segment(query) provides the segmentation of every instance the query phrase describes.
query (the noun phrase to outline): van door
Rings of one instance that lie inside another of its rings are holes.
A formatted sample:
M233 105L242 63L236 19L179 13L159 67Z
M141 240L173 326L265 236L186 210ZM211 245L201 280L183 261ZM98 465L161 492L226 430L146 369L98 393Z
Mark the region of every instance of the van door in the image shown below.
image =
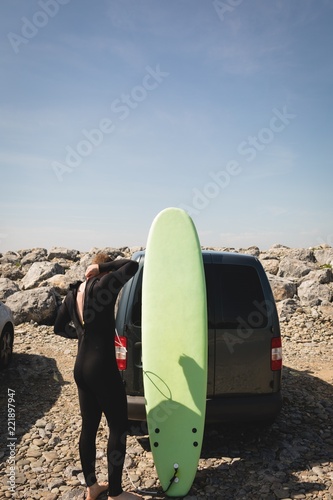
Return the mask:
M141 330L141 315L142 287L143 265L143 258L141 257L139 261L139 268L136 274L123 288L116 319L116 327L119 334L127 336L127 369L122 372L122 376L125 383L126 391L127 395L143 395L142 357Z
M210 316L214 322L215 340L215 368L214 391L215 396L238 394L266 394L273 391L274 383L274 374L271 369L271 344L272 332L263 287L256 267L250 264L251 260L243 259L236 259L232 256L225 255L212 262L212 269L210 273L214 280L212 300L215 313Z

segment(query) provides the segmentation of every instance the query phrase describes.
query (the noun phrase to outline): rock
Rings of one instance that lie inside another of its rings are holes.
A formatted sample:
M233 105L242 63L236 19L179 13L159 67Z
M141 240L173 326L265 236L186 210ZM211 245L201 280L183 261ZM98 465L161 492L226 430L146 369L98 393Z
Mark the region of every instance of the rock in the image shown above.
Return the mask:
M86 255L81 258L79 262L74 263L66 273L65 276L66 280L71 283L74 283L78 281L83 281L85 278L85 271L88 266L91 262L91 258L87 255Z
M318 308L318 312L321 316L322 317L328 320L330 319L333 320L333 307L330 305L320 305Z
M53 276L46 280L41 282L38 286L41 287L47 286L55 289L55 291L61 295L65 295L67 292L71 284L76 282L80 280L76 279L70 279L69 275L61 274L57 274Z
M71 261L77 261L80 253L78 250L63 248L65 247L54 247L52 248L51 248L47 256L48 260L59 259L57 260L63 259Z
M31 264L37 262L46 260L47 252L48 251L44 248L36 248L26 252L21 260L21 265Z
M302 261L315 262L316 260L312 249L298 248L293 248L288 251L288 257L294 259Z
M332 269L333 265L333 248L329 247L325 248L321 248L315 249L313 250L315 258L318 264L322 266L325 265L329 265Z
M333 292L332 287L326 284L321 284L316 280L304 280L298 288L298 295L302 303L307 304L311 306L315 306L327 303L332 302L333 298Z
M43 281L49 278L54 275L59 274L64 274L64 269L60 265L56 263L46 262L34 262L27 273L21 281L21 285L23 290L31 289L36 287Z
M46 424L47 426L47 421L43 419L40 419L36 421L35 426L38 428L45 428Z
M8 278L0 278L0 300L5 302L6 298L8 297L19 290L19 286L12 280Z
M17 252L11 251L9 251L5 253L0 257L0 264L4 264L6 263L19 265L21 260L20 254Z
M15 325L26 322L33 321L39 324L41 323L46 324L52 324L55 318L58 305L61 299L52 287L45 287L36 289L16 292L8 297L6 303L12 311L14 316Z
M329 268L323 268L325 269L314 270L309 273L302 281L309 280L317 281L320 284L325 284L332 283L333 281L333 274L331 269Z
M47 462L51 462L59 458L57 452L53 451L47 451L43 453L43 457L45 458Z
M297 299L290 298L288 299L282 300L277 303L277 309L280 320L280 321L284 321L289 320L291 316L295 314L297 310L300 306L300 302L297 296Z
M300 260L293 258L285 257L280 261L278 275L280 277L287 277L300 278L310 273L311 270L314 269L315 265L309 262L304 262Z
M33 457L38 458L42 456L42 452L39 447L31 447L31 448L27 450L26 455L28 457Z
M260 255L260 249L256 246L252 246L245 249L239 249L239 253L241 253L251 255L257 257Z
M273 293L275 301L279 301L294 297L297 292L297 287L295 283L291 280L287 278L284 278L268 274L267 274Z
M85 496L85 492L82 490L71 490L73 491L68 491L61 496L61 499L64 500L84 500Z
M262 259L261 262L264 268L265 272L273 275L277 275L279 268L279 260L277 259Z
M131 255L137 252L144 250L144 248L140 246L135 246L128 248L128 247L121 249L124 253L124 254Z
M112 247L105 247L101 249L102 248L93 247L89 252L89 254L94 255L100 253L105 253L109 255L113 260L117 258L118 257L124 258L125 254L123 250L128 250L128 247L123 248L125 249L120 249Z
M288 255L291 249L288 247L281 245L273 245L270 249L264 252L260 255L260 259L276 259L280 261L284 256Z
M8 278L14 281L20 280L23 278L24 274L23 270L20 267L18 263L18 265L9 263L4 263L6 264L0 264L0 275L4 278Z

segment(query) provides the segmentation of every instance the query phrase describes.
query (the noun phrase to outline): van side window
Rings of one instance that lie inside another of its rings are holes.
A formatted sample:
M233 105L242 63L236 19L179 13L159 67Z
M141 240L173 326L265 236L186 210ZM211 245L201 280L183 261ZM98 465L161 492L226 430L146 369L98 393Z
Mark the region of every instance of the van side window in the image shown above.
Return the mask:
M138 276L136 287L134 295L132 308L131 319L131 323L136 326L141 326L141 322L142 300L142 283L143 271L143 267L142 267Z
M267 310L263 291L257 270L254 267L238 265L215 264L211 266L214 268L214 297L208 292L208 301L214 299L215 319L216 328L248 328L253 329L266 327L267 323Z
M215 299L217 292L215 280L215 273L216 275L215 267L217 266L210 264L205 264L204 266L206 286L207 302L208 328L212 328L212 329L216 328L215 323L216 325L215 312Z

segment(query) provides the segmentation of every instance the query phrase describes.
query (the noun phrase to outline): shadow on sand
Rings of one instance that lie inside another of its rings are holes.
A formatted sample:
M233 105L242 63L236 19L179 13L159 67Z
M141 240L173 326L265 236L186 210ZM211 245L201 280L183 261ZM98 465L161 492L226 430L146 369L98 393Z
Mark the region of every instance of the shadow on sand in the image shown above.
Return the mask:
M322 465L333 460L333 439L330 427L333 420L333 386L305 371L304 372L285 367L283 371L283 409L274 424L265 426L207 426L201 455L204 459L227 457L230 461L219 466L199 471L193 486L194 491L200 490L203 484L216 484L222 484L221 494L225 500L248 498L286 498L298 493L309 494L326 490L321 478L311 471L313 467ZM248 491L252 493L257 486L257 496L246 495Z
M41 355L22 353L13 353L12 361L8 368L0 372L0 440L1 446L0 463L6 461L9 454L9 450L7 445L11 437L16 437L15 444L18 448L23 435L31 429L38 419L42 418L50 409L55 403L60 395L61 387L64 383L62 376L57 367L55 360ZM10 419L8 419L8 411L9 409ZM13 430L16 433L12 435ZM11 419L15 417L14 421Z
M194 496L207 491L207 486L220 493L218 497L224 500L249 500L287 498L299 493L316 495L326 488L323 479L311 470L333 460L333 439L331 426L333 419L333 386L307 372L284 367L283 374L283 408L275 422L270 425L240 425L212 424L206 425L201 457L205 460L206 467L198 470L193 485L189 494ZM144 431L146 426L142 423L136 429L139 441L144 449L149 449L149 442L144 436L140 437L140 429ZM155 489L152 493L159 491Z

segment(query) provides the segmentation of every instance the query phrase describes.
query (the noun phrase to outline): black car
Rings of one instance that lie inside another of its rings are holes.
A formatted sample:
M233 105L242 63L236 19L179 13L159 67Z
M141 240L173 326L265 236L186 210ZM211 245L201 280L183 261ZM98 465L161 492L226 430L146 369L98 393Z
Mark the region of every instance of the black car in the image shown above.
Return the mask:
M234 253L209 251L202 251L205 272L207 295L208 319L208 376L206 422L272 422L278 414L282 405L281 386L282 352L279 322L274 299L268 279L260 262L256 257ZM144 252L137 252L131 257L139 263L138 272L124 287L119 298L116 320L117 334L116 349L128 399L129 418L133 420L146 420L143 387L141 348L141 299Z

